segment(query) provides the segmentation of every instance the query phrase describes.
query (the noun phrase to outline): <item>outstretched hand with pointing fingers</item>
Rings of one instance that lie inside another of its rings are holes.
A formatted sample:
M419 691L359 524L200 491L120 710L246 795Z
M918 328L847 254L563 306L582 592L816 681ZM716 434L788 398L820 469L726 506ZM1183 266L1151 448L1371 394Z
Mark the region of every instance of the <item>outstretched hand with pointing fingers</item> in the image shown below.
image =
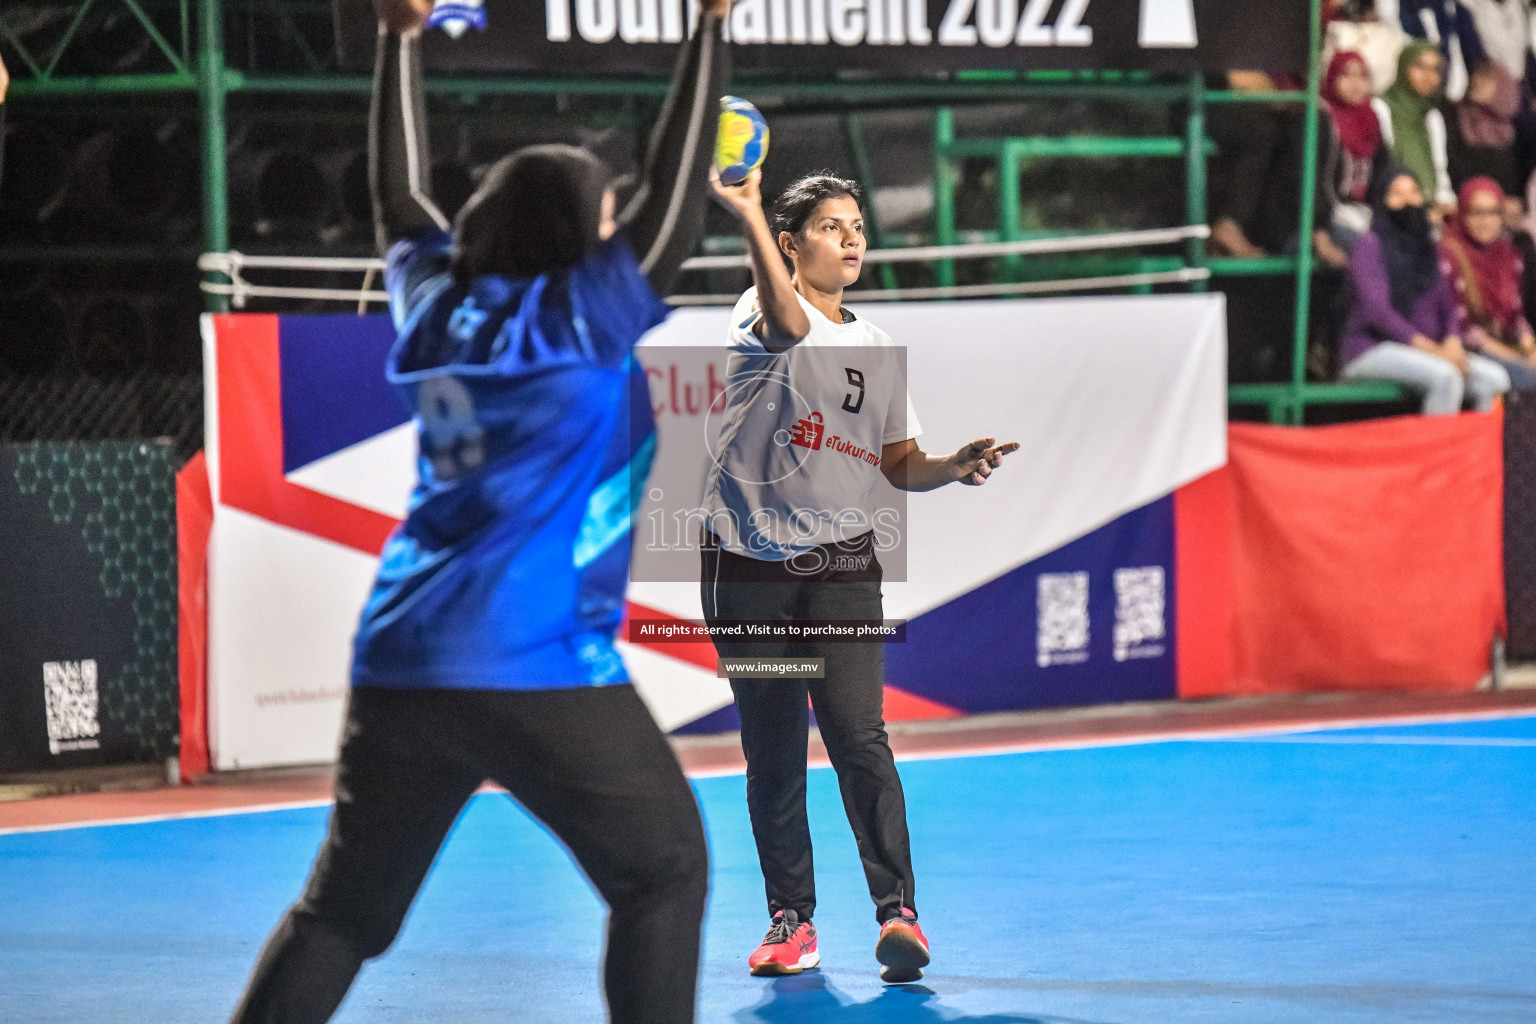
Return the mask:
M955 453L951 458L955 480L974 487L982 485L995 469L1001 465L1004 456L1018 450L1021 445L1015 441L997 446L996 439L990 437L975 440Z

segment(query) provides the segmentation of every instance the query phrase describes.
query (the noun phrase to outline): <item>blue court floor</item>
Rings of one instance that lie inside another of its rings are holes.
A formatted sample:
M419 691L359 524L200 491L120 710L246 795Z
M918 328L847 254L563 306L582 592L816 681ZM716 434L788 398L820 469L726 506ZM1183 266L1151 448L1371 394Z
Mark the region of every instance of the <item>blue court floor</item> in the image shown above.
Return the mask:
M705 1024L1024 1024L1028 1022L1536 1022L1536 717L1528 717L904 762L922 917L936 956L923 984L883 989L871 955L876 927L831 770L812 771L811 812L817 852L822 970L790 979L751 979L744 961L767 925L739 775L697 781L715 860L699 1008ZM298 891L325 827L324 809L302 809L0 836L0 1022L19 1024L205 1024L226 1018L265 935ZM348 1024L598 1023L601 907L559 846L504 795L480 795L464 813L394 950L366 969L337 1019Z

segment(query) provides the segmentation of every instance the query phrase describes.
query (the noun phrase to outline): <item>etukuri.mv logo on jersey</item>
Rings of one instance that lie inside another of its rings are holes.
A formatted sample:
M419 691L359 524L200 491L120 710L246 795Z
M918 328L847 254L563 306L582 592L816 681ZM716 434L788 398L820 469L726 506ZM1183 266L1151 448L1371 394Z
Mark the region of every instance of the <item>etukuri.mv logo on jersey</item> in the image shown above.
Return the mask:
M808 417L798 420L791 429L791 444L814 450L820 450L824 429L824 421L822 415L818 412L812 411Z
M813 410L808 416L797 421L790 431L790 443L815 451L822 450L825 427L823 415ZM825 438L825 449L843 454L877 468L881 459L879 453L870 451L836 435Z

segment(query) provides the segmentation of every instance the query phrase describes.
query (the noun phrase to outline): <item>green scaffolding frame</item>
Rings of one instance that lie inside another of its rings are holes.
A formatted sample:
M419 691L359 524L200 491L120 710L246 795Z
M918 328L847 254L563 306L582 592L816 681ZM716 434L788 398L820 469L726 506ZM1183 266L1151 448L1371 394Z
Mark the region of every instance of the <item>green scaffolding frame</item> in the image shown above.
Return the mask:
M1128 272L1175 267L1208 267L1214 275L1292 274L1296 283L1291 373L1288 381L1230 386L1230 403L1263 406L1274 423L1301 423L1307 405L1392 400L1402 395L1397 385L1371 382L1324 384L1306 382L1305 370L1313 260L1311 244L1317 165L1321 35L1320 0L1310 0L1308 86L1304 92L1253 93L1206 89L1199 74L1182 83L1156 82L1144 73L1076 72L975 73L950 80L906 83L744 80L735 87L748 97L764 95L843 106L843 124L856 176L868 186L873 183L857 111L862 104L925 103L937 105L934 151L935 243L957 242L954 218L955 159L981 155L1001 162L1000 238L1020 238L1017 167L1028 158L1143 156L1181 159L1185 165L1187 223L1198 226L1206 221L1206 108L1211 103L1262 102L1304 103L1305 127L1299 255L1258 260L1207 259L1203 242L1191 239L1181 257L1137 257L1123 262ZM237 93L365 93L372 87L368 78L351 74L248 75L226 66L223 0L161 0L160 9L174 4L180 26L179 46L166 38L139 0L82 0L67 31L47 55L33 55L0 16L0 35L20 54L26 74L15 74L11 94L20 101L130 94L194 93L198 98L201 120L204 251L225 252L229 247L225 109L230 95ZM1120 138L1086 137L965 140L954 137L951 103L1053 98L1184 103L1187 122L1182 136ZM55 76L58 61L94 5L124 5L141 24L171 69L161 73L84 78ZM570 95L661 96L667 83L657 80L559 79L436 77L425 83L429 92L470 97L489 95ZM954 282L954 261L938 261L939 283ZM876 247L885 241L878 222L872 216L869 227ZM227 309L225 297L208 296L209 310ZM891 266L880 268L884 287L896 284ZM1005 272L1018 272L1017 260L1004 263Z

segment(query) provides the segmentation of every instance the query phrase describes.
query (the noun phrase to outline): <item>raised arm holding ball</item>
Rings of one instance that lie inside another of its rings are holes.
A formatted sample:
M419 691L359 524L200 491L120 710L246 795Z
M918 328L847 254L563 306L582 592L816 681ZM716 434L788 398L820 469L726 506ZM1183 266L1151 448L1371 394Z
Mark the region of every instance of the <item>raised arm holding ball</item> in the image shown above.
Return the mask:
M760 194L761 170L753 170L738 187L714 177L716 195L742 222L755 280L730 315L727 389L718 450L706 485L701 597L710 624L750 621L883 621L880 565L874 540L882 475L895 488L924 492L956 481L981 486L1018 445L981 438L949 456L929 456L916 443L920 427L907 394L905 369L888 334L842 307L843 292L859 278L866 245L858 185L826 172L807 176L790 185L765 215ZM823 679L732 679L747 766L747 799L766 889L770 929L748 964L754 975L792 974L819 964L811 843L805 807L808 699L838 778L880 928L874 952L885 982L918 980L931 955L918 921L904 797L883 721L883 646L879 643L744 643L716 638L720 656L823 658Z

